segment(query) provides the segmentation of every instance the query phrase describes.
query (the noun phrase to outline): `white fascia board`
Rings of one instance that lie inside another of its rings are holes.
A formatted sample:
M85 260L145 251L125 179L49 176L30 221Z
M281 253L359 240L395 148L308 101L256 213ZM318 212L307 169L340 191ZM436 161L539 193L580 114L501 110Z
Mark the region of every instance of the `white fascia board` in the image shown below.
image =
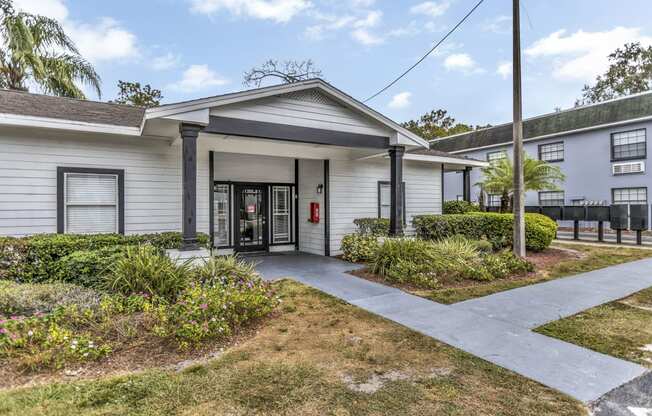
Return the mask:
M208 108L198 110L182 112L161 117L161 118L173 120L188 123L196 124L204 126L208 126L210 118L209 109Z
M488 162L476 160L441 156L416 154L406 153L403 158L407 160L419 161L435 163L442 163L446 164L473 167L478 167L480 168L489 166Z
M409 141L403 145L429 148L428 141L411 132L392 120L332 86L324 81L316 79L300 82L256 89L228 94L185 102L170 104L147 109L145 115L145 119L150 119L215 107L264 98L277 95L314 88L318 88L347 107L362 113L403 136Z
M141 136L141 127L136 127L120 126L59 119L0 113L0 125L9 126L43 128L82 132L101 133L134 136Z

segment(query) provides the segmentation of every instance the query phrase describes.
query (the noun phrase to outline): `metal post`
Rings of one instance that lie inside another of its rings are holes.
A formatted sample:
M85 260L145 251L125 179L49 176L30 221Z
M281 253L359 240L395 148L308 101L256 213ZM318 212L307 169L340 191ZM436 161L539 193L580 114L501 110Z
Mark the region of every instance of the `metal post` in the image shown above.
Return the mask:
M513 209L514 215L513 234L513 253L524 258L526 254L525 245L524 191L523 164L523 134L522 111L521 70L520 20L520 7L519 0L513 0L513 138L514 144L513 148L514 184Z
M599 221L598 224L598 241L602 242L603 240L604 242L604 223L603 221Z
M617 229L616 232L616 240L617 244L621 244L622 242L622 231L621 229Z
M575 240L579 240L579 221L577 220L575 220L573 226L573 239Z
M638 245L642 245L642 230L637 230L636 233L636 244Z

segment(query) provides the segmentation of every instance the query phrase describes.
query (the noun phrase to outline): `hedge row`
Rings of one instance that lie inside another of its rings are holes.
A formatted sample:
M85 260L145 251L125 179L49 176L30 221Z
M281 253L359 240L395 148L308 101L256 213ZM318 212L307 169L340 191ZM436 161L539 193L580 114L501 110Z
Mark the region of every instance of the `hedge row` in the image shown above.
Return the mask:
M144 244L149 244L162 249L172 249L181 247L182 238L180 233L174 232L133 235L109 234L85 235L65 234L41 234L20 238L4 237L0 238L0 278L9 279L20 282L41 282L56 279L57 274L61 272L61 266L57 264L59 260L76 252L97 250L111 247ZM208 246L209 236L199 233L198 238L201 245Z
M513 214L483 213L470 213L468 214L436 215L424 215L414 217L413 223L418 237L428 240L440 240L457 235L461 235L471 239L488 239L496 249L512 246L513 236ZM531 250L538 251L545 249L550 245L555 236L557 228L557 223L544 215L527 213L525 217L526 229L526 247Z
M353 223L357 226L357 233L366 236L372 236L381 237L389 235L390 221L386 218L357 218L359 219L354 219Z
M443 214L464 214L474 212L481 212L479 205L466 201L451 200L453 201L445 201L443 205Z

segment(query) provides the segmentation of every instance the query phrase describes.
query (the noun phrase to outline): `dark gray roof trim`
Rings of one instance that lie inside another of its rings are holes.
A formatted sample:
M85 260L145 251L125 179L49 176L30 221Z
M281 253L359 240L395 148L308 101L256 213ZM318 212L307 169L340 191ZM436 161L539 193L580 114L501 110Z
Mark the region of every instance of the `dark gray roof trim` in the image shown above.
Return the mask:
M0 90L0 113L10 114L22 116L40 117L88 123L130 127L140 127L146 110L140 107L83 100L52 96L9 90Z
M524 121L524 139L553 135L578 130L652 116L652 93L645 93L624 98L532 118ZM512 143L512 122L494 127L461 134L431 141L431 149L442 151L451 152L503 144Z

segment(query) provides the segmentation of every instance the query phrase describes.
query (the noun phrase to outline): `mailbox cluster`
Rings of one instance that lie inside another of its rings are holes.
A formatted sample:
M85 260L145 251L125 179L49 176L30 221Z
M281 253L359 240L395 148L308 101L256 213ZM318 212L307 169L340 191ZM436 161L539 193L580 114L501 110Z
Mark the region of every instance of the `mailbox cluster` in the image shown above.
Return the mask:
M648 206L643 204L640 205L634 204L632 205L590 206L526 206L524 211L532 213L540 213L549 217L554 220L570 221L574 221L574 239L579 239L579 221L589 221L598 223L598 237L599 241L603 241L604 237L604 222L609 222L611 229L616 230L618 244L622 242L622 231L629 229L636 232L636 240L638 245L642 244L642 231L648 230Z

